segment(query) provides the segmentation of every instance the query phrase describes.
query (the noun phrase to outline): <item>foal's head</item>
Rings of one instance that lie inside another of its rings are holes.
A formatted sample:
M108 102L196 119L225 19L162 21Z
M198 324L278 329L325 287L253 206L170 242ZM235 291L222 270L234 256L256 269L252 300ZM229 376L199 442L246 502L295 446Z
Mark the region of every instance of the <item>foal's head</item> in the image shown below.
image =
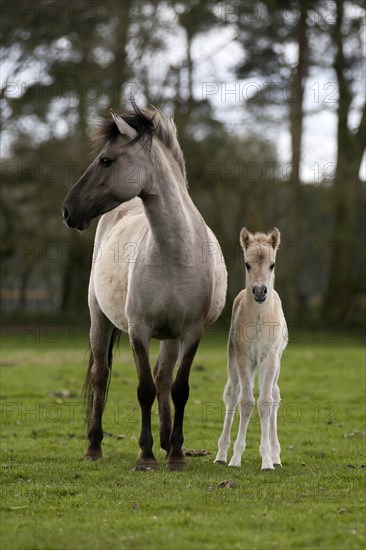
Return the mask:
M92 219L115 208L120 204L138 196L144 197L150 191L154 181L157 163L166 173L173 164L173 168L185 184L185 169L183 156L176 137L175 124L158 110L141 109L133 102L134 111L120 116L113 113L111 119L104 121L94 134L94 138L102 147L101 151L67 195L63 205L63 216L68 226L85 229ZM170 155L167 163L166 155Z
M270 235L259 233L252 234L246 228L242 228L240 235L240 240L244 253L246 272L246 286L257 303L264 303L269 293L273 287L274 279L275 258L278 247L280 243L280 231L275 227Z

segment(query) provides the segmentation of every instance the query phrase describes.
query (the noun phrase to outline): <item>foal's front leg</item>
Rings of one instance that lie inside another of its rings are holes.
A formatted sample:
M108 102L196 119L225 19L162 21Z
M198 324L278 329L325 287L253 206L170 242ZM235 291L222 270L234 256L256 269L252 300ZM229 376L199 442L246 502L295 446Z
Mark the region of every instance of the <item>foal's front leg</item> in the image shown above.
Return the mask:
M278 367L276 353L271 353L265 363L260 366L260 393L257 405L261 426L261 441L259 450L262 458L262 470L273 470L274 468L272 457L271 436L271 428L270 424L273 417L274 402L273 395L273 389L277 374Z
M240 383L240 393L238 402L238 406L240 414L240 419L239 428L233 451L233 456L228 466L241 467L241 458L246 446L246 434L248 425L255 402L252 388L253 384L251 368L251 365L247 357L238 358L238 371Z
M139 380L138 384L137 393L141 411L141 432L139 440L141 451L135 470L149 468L156 469L157 463L152 449L153 445L153 440L151 428L151 410L156 394L156 390L151 371L148 354L149 339L141 337L140 335L130 334L130 340L135 360Z

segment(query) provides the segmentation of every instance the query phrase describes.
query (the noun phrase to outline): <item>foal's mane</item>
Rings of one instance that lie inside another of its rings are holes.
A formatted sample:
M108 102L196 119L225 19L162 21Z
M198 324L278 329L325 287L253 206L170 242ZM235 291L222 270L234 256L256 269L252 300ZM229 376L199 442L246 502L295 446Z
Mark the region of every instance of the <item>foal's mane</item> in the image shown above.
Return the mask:
M146 137L144 146L150 147L153 137L158 138L171 152L178 164L184 178L186 180L186 174L185 163L182 151L177 138L177 130L172 118L169 118L158 109L145 109L138 107L134 100L132 103L133 111L125 113L119 115L132 127L138 132L137 138L130 143L135 143ZM92 134L92 140L102 147L109 139L116 137L119 133L116 123L111 118L102 121L95 131Z
M265 256L265 255L261 248L259 248L261 244L269 245L269 235L266 234L262 232L255 232L253 236L253 240L251 244L252 245L259 245L259 246L256 250L256 261L260 263L264 260Z

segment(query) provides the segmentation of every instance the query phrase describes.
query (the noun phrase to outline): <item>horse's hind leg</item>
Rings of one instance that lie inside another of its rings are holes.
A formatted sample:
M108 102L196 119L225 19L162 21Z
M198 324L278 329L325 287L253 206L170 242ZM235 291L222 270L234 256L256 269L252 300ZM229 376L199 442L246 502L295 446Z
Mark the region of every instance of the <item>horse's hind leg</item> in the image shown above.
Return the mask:
M117 330L100 309L95 299L90 301L91 322L90 337L91 352L89 366L85 382L85 390L87 402L87 415L89 446L85 455L85 460L97 460L102 458L101 444L103 437L102 422L102 418L107 392L112 359L112 349L114 336L117 332Z
M191 366L201 338L201 331L196 337L181 343L179 354L179 365L176 377L171 392L175 410L174 421L172 431L170 437L170 449L166 465L168 470L182 470L186 467L186 462L184 454L182 450L182 445L184 440L183 433L183 426L184 410L189 394L189 377Z
M165 340L160 342L160 350L154 371L158 403L160 430L160 440L161 448L165 450L169 453L170 447L169 439L172 427L171 416L171 410L170 401L174 367L177 360L179 348L179 344L177 340Z

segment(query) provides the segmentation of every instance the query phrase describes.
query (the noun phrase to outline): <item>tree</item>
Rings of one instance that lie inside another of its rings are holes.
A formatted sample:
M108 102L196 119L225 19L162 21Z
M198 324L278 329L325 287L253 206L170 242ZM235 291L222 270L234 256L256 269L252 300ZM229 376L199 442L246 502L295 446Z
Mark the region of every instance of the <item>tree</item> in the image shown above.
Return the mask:
M337 10L336 23L331 37L336 48L334 68L337 77L339 92L337 115L337 156L335 177L333 185L333 212L334 218L332 240L333 254L328 284L323 303L323 317L326 321L338 324L352 322L353 305L359 298L362 282L360 275L364 262L363 234L359 229L361 218L361 209L364 196L359 175L360 167L365 149L366 121L366 103L364 103L357 127L350 129L350 118L354 93L352 89L354 84L356 67L364 74L364 64L360 51L356 45L361 43L362 14L350 20L346 13L346 3L342 0L336 0ZM352 50L345 54L345 45L352 40L353 44Z

